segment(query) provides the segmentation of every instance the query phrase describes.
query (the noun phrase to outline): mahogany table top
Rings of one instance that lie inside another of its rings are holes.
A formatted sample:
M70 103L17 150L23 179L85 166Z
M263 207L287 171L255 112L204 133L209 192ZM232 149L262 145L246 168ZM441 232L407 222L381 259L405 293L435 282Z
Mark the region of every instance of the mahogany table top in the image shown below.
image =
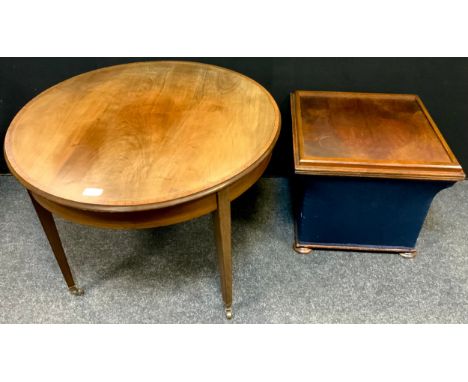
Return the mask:
M85 73L64 81L41 93L27 104L12 121L5 138L5 156L10 169L28 189L51 200L68 206L98 211L140 210L165 207L201 197L217 190L242 177L270 154L279 134L280 118L278 107L269 93L256 82L234 71L210 65L188 62L154 61L113 66Z

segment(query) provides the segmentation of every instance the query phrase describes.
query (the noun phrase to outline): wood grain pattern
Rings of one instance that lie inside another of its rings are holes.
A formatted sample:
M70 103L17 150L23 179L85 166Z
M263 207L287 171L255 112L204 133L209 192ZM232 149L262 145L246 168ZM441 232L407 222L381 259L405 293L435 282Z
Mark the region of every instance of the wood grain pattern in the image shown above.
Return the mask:
M221 280L221 288L227 319L232 317L232 279L230 202L256 182L267 166L280 129L280 115L276 104L269 93L253 80L229 70L209 65L183 62L147 62L110 67L83 74L56 85L29 102L12 121L5 140L5 156L11 171L28 190L67 284L74 295L81 295L84 291L75 285L51 212L77 223L109 228L147 228L178 223L213 212Z
M209 213L215 211L217 207L217 200L216 193L207 195L195 200L188 201L174 206L170 206L151 210L117 212L84 210L62 205L30 192L32 198L45 209L59 216L64 219L80 224L97 227L116 229L132 229L153 228L175 224L196 218ZM228 197L230 201L235 199L253 185L261 176L269 162L271 156L267 156L256 168L240 179L225 188Z
M180 204L214 193L241 178L269 156L279 134L280 116L277 106L269 93L253 80L230 70L198 63L158 61L121 65L92 71L69 79L45 91L28 103L12 121L5 138L5 156L11 172L33 193L65 206L92 211L107 211L118 212L147 210Z
M328 175L359 176L437 180L461 180L466 176L419 97L415 95L329 92L297 91L291 95L295 165L296 173Z

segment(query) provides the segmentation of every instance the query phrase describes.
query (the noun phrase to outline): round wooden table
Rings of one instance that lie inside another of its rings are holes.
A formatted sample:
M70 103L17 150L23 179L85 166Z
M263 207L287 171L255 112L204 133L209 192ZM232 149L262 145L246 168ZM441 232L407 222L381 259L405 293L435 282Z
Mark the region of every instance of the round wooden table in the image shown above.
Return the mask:
M269 93L252 79L230 70L200 63L158 61L127 64L104 68L79 75L58 84L40 94L23 107L11 123L5 139L5 157L11 171L28 190L33 204L70 291L79 295L84 292L76 285L69 267L52 214L74 222L95 226L122 229L156 227L178 223L213 212L223 299L227 317L232 318L231 227L230 202L254 184L266 168L280 129L280 115L277 105Z

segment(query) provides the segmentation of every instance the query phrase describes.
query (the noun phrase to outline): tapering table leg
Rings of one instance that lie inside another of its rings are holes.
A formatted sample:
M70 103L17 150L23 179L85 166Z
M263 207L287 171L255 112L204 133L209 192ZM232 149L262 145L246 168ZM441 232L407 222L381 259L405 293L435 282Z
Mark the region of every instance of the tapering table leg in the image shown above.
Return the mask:
M57 229L53 216L50 211L41 206L34 198L34 197L28 190L33 205L44 231L54 254L70 292L74 295L81 295L84 293L82 289L76 286L65 254L63 248Z
M214 218L215 234L218 256L218 260L221 283L221 288L223 300L225 305L226 317L231 320L232 316L232 270L231 247L231 224L230 201L226 189L217 192L217 210L213 213Z

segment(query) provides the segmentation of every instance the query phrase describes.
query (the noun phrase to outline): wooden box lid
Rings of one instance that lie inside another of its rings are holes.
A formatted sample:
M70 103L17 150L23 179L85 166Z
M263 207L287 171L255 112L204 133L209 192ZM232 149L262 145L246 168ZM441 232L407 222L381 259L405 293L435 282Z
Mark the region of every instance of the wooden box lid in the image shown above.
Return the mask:
M415 95L333 92L307 91L297 91L291 94L291 101L295 167L296 173L303 174L395 178L457 181L464 179L465 174L419 97Z

